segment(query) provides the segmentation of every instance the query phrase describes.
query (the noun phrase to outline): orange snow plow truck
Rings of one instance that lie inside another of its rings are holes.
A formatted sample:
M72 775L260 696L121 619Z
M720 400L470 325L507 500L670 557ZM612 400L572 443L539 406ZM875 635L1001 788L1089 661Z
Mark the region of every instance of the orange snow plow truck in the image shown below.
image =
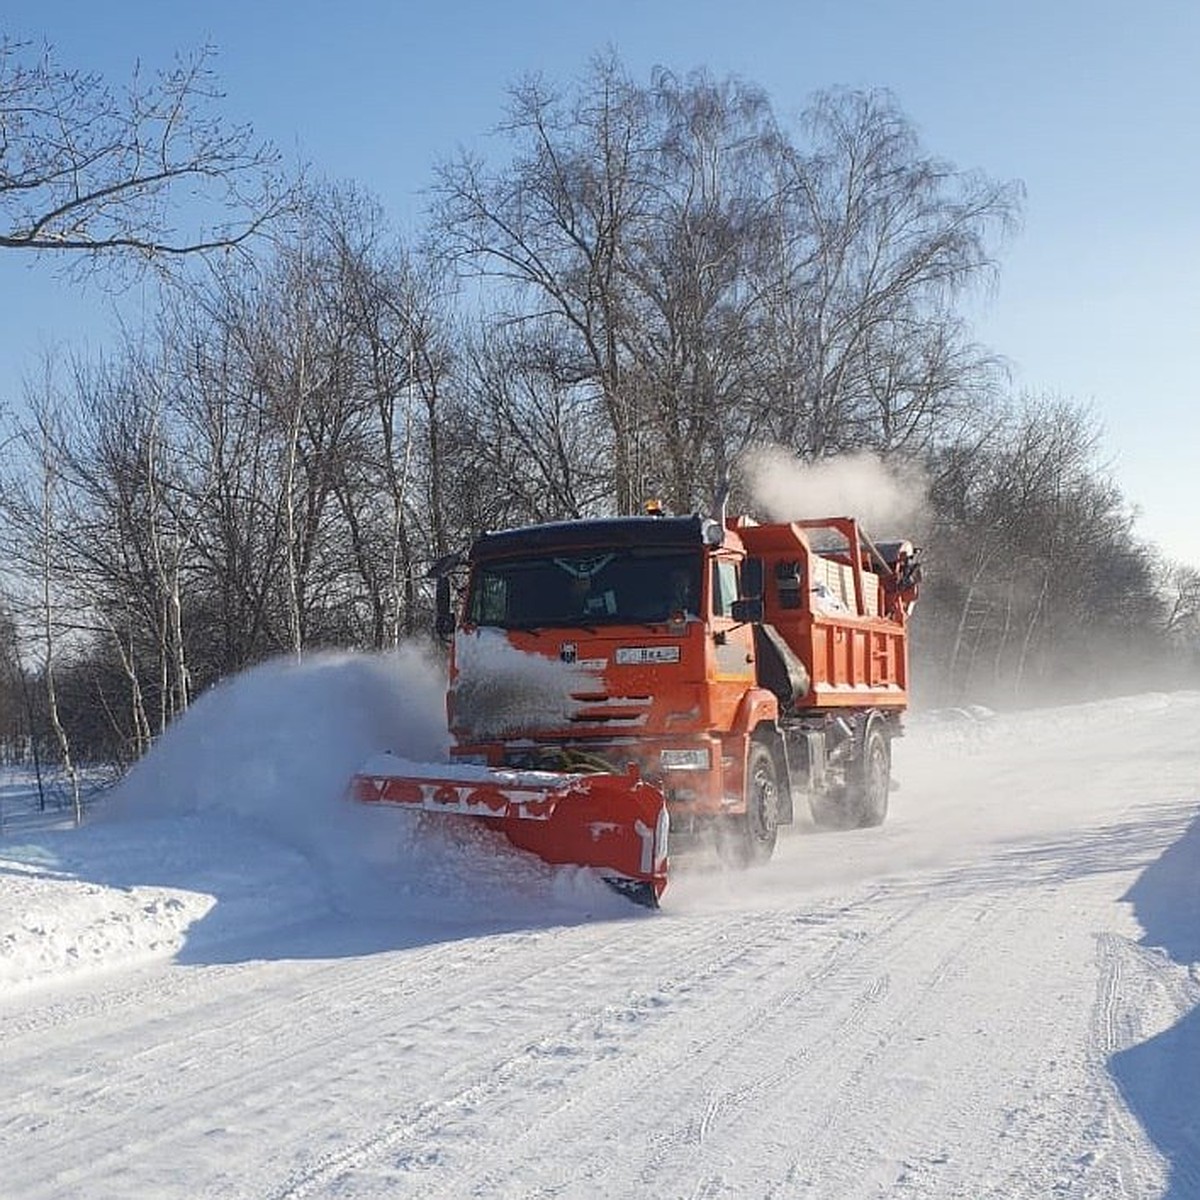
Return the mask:
M607 882L639 903L656 906L666 885L668 837L676 848L707 835L730 864L749 867L771 858L780 825L790 823L805 802L816 824L843 829L878 825L887 815L892 740L901 734L908 693L907 618L917 594L920 570L910 542L873 543L852 517L760 524L749 517L645 516L554 523L487 533L468 552L437 564L438 628L452 643L447 709L454 746L451 765L416 764L381 754L354 777L351 794L362 802L478 817L497 824L513 844L551 863L594 867ZM450 575L468 570L461 610L454 612Z

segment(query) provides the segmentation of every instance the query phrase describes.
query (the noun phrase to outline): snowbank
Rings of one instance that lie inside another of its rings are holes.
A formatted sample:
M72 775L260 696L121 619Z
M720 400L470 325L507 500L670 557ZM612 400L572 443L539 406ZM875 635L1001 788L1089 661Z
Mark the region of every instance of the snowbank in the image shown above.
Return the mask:
M204 694L116 788L83 830L48 831L17 845L0 845L0 988L61 974L177 953L229 939L246 939L325 912L351 923L384 919L401 928L414 922L544 922L598 914L625 914L628 906L583 869L551 868L515 851L500 835L469 822L358 807L346 799L346 782L366 761L383 750L417 762L444 762L448 751L442 667L412 647L384 656L338 654L264 664Z
M202 946L230 938L242 939L328 911L325 896L301 855L267 839L254 837L241 822L217 818L176 817L44 832L37 840L0 846L0 994L42 980L125 966L178 954L186 943L198 954Z

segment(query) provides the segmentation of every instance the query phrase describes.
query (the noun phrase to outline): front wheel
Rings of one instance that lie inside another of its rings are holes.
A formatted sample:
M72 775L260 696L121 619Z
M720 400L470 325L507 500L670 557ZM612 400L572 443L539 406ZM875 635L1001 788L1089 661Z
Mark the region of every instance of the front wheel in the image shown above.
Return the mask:
M765 863L772 857L778 837L780 810L780 796L778 772L775 759L768 746L760 742L752 742L748 753L745 776L746 812L741 816L729 819L719 832L718 849L723 860L731 866L744 868Z

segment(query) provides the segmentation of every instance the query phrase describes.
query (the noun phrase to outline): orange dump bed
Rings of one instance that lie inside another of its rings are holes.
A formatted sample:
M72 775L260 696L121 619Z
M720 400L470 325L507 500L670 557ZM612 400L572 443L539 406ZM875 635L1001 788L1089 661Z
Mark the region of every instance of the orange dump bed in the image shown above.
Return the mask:
M739 520L734 526L749 555L763 563L764 624L773 629L804 668L809 690L796 698L796 708L861 707L905 708L908 700L907 610L902 558L912 547L894 547L895 563L871 544L852 518L831 518L822 520L763 525Z

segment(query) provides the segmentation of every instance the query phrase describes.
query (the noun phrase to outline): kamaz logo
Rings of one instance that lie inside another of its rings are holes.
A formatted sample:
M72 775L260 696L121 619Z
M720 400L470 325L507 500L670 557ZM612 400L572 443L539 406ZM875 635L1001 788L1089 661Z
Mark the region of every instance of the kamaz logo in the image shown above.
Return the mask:
M565 663L575 663L577 659L577 643L567 642L560 645L560 660Z

